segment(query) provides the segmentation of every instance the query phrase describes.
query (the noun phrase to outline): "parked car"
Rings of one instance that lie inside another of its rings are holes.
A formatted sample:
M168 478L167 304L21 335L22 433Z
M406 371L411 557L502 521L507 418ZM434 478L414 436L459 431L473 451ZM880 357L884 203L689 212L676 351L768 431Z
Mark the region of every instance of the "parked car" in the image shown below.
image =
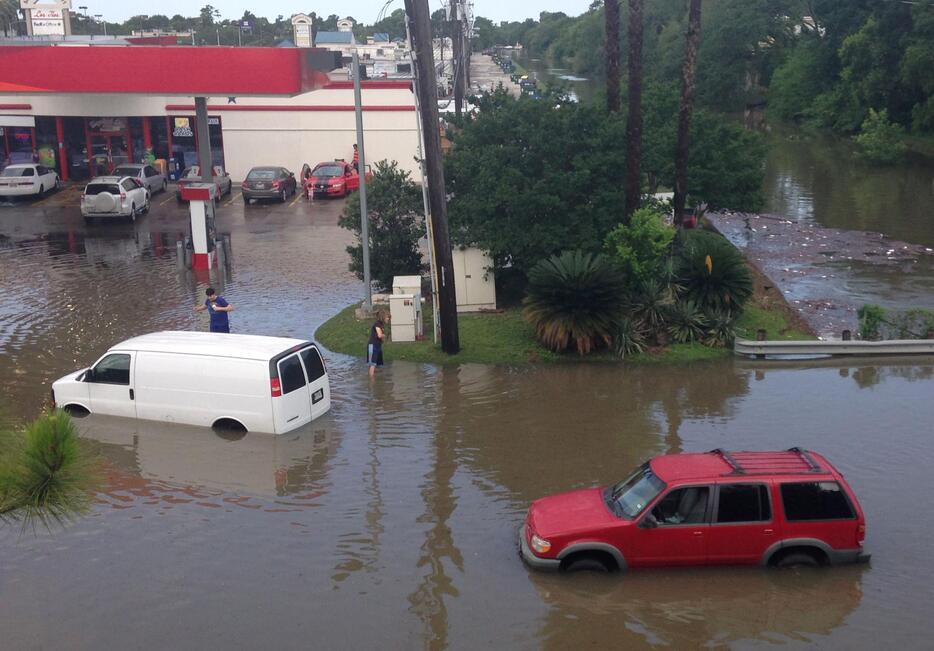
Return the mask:
M275 337L197 332L158 332L129 339L113 347L88 368L71 373L52 384L52 398L57 407L76 413L93 413L218 428L233 428L277 434L288 432L324 414L330 407L329 379L324 362L315 344L302 340Z
M864 547L866 529L864 516L855 495L841 474L820 454L797 448L774 452L729 452L718 449L710 452L658 456L641 466L628 478L612 486L572 491L534 501L520 532L521 555L530 566L543 569L608 570L656 566L745 564L770 566L829 565L868 561L870 556Z
M147 164L123 164L118 166L113 170L112 175L117 176L125 176L139 180L149 191L151 195L161 191L166 191L167 187L167 181L164 175L162 174L152 166Z
M124 218L134 222L137 216L148 212L150 208L150 193L139 180L124 176L101 176L93 179L87 184L81 197L81 211L86 223L90 223L95 218Z
M232 190L232 181L229 174L220 166L213 166L214 175L213 178L214 182L217 187L217 192L215 200L219 202L222 196L231 194ZM196 165L187 169L176 185L176 199L180 204L184 201L181 194L182 188L188 184L201 182L201 175L200 166Z
M242 193L245 202L249 204L258 199L278 199L284 203L290 196L294 196L297 191L297 184L294 174L285 168L273 166L253 167L241 185Z
M343 161L329 161L320 163L312 170L312 176L306 181L316 197L345 197L352 191L359 190L359 175L352 165ZM367 165L366 178L368 182L374 176Z
M61 187L61 180L56 172L42 165L34 164L12 164L0 171L0 197L29 196L40 196L44 193Z

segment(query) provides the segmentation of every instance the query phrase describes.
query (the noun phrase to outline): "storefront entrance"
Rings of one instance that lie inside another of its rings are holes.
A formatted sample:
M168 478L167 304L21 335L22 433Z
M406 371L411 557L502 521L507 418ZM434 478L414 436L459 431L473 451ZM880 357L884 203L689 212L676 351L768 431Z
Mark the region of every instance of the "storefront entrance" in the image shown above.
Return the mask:
M109 174L116 166L132 162L132 146L129 133L128 122L126 118L90 118L85 120L85 126L90 173L92 177L102 175Z

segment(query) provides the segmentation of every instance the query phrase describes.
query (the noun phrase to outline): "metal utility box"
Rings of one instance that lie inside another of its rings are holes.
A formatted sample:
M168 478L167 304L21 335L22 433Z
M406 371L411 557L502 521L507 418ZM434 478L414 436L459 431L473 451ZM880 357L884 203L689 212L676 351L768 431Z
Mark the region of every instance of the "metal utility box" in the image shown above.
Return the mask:
M466 249L456 248L452 250L457 308L458 312L472 312L496 309L496 292L494 275L492 269L493 263L491 257L486 253L478 249Z
M392 294L414 294L421 295L422 281L421 276L415 275L410 276L393 276Z
M390 310L390 329L392 342L413 342L423 337L423 330L422 307L420 294L394 294L389 296Z

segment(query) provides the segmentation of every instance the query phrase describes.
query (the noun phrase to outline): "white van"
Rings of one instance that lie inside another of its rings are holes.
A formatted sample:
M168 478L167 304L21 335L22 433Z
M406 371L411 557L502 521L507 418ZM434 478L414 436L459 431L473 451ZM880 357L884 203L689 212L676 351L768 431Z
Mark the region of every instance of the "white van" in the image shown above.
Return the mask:
M52 383L52 398L57 407L94 413L212 427L240 427L252 431L280 434L290 431L324 414L330 407L329 378L322 358L315 344L295 339L246 335L194 332L159 332L126 340L110 349L89 368L72 373Z

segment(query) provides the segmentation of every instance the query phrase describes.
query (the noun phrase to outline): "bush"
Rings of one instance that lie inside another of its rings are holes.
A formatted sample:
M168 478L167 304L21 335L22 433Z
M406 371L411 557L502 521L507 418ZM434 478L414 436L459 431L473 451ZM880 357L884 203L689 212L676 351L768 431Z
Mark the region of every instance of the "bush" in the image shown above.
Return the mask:
M418 241L425 233L423 222L424 203L421 190L412 182L408 173L399 169L397 162L382 161L376 164L372 179L367 185L371 279L381 288L390 289L394 275L418 275L426 269L418 248ZM348 268L363 280L363 262L361 236L360 198L358 193L354 193L349 200L339 221L340 226L355 233L358 244L346 248L352 258Z
M47 526L53 521L62 524L87 511L90 505L89 490L93 483L94 474L83 452L72 420L65 412L58 410L41 416L29 425L22 436L11 433L4 433L3 455L0 459L0 519L30 521L38 520Z
M861 131L855 138L863 157L873 162L881 164L893 164L902 158L906 150L906 146L902 140L904 136L904 130L901 125L890 122L888 118L888 112L884 109L878 112L873 109L869 109L869 116L862 122Z
M736 337L736 320L729 312L715 311L705 315L705 320L707 328L703 343L708 346L713 347L723 347L732 345Z
M614 350L617 356L621 359L630 354L634 354L644 351L646 340L646 333L643 325L640 321L635 319L623 318L617 323L617 327L614 336Z
M668 333L676 343L690 343L703 338L707 324L704 314L694 301L688 300L676 303L671 309L669 315Z
M606 247L608 254L614 257L621 266L629 278L643 282L657 277L668 254L675 235L675 229L665 223L664 214L649 208L641 208L633 213L629 224L620 224L606 237Z
M736 316L753 293L752 277L742 256L737 249L722 236L707 231L696 230L685 232L678 252L678 282L682 289L682 296L696 304L704 312L721 311Z
M525 300L524 316L533 326L538 338L544 346L554 351L565 351L573 343L578 353L582 355L602 346L608 346L612 343L625 301L626 278L607 256L575 250L566 252L539 262L529 273L529 283Z

